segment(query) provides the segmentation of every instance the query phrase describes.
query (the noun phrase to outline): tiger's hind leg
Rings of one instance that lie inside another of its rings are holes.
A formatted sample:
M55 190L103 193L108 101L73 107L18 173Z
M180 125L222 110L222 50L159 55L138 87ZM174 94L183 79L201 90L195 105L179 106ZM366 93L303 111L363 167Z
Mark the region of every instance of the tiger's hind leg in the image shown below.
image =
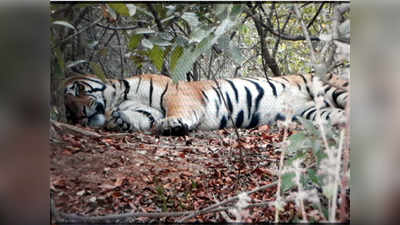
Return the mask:
M320 110L317 110L317 108L314 102L311 102L308 104L301 110L297 113L296 114L301 117L310 120L314 121L315 124L317 120L317 112L319 111L322 121L330 122L332 125L336 125L343 124L346 122L346 118L345 111L344 109L332 107L328 105L323 106L318 109Z
M107 129L111 130L115 130L123 132L130 131L148 131L152 129L155 122L163 118L162 113L155 109L141 104L133 101L126 101L121 103L119 107L111 113L110 117L107 123Z
M155 126L158 131L161 135L170 136L181 136L185 135L190 131L195 130L198 125L202 116L198 115L201 113L193 111L190 112L192 113L183 114L187 116L171 116L160 120L155 123Z

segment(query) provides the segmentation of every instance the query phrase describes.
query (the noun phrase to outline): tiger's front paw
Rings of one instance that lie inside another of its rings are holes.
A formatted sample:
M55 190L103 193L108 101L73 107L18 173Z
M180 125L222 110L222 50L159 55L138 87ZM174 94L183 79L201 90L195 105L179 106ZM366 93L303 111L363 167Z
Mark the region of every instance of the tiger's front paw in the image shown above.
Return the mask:
M166 118L158 121L157 120L156 127L157 129L161 135L170 136L181 136L186 135L189 131L189 125L181 118Z
M127 117L123 112L115 111L113 112L112 112L110 121L107 124L107 129L112 130L123 131L127 131L131 130L131 125L128 121Z
M335 109L335 110L330 116L330 120L332 125L342 125L346 124L347 120L345 111L340 109Z

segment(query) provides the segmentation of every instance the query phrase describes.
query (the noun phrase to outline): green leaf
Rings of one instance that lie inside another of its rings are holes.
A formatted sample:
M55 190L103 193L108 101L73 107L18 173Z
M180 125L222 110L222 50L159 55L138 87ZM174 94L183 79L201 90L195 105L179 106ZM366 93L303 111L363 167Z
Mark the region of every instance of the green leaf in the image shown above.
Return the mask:
M305 134L303 132L299 132L297 133L292 135L287 139L290 141L290 145L288 147L288 151L291 152L295 152L299 150L303 147L304 142L306 138Z
M158 70L158 71L162 71L162 68L164 60L164 51L159 46L155 45L154 46L150 52L150 58Z
M161 47L170 46L171 44L173 44L168 41L164 40L158 36L155 36L149 39L153 44L154 45L163 46Z
M320 133L319 132L317 128L315 128L315 127L311 121L299 116L295 117L298 119L307 131L317 136L319 136Z
M231 12L230 16L235 17L239 15L242 11L243 9L242 10L242 5L240 4L234 4L231 10Z
M91 41L93 40L87 42L89 43L87 44L88 48L93 49L98 45L99 41Z
M67 67L68 68L70 68L77 65L82 63L86 63L88 61L84 60L76 60L78 61L74 61L68 64Z
M66 21L55 21L51 23L54 25L60 25L71 29L76 30L76 29L73 25Z
M104 82L107 83L107 82L104 72L99 64L94 62L90 62L90 67L94 72L95 75Z
M231 46L228 51L229 51L230 56L233 60L236 63L240 65L242 64L245 59L242 55L239 48L236 46Z
M134 34L136 35L132 35L129 42L128 47L131 51L132 50L136 49L139 45L143 36L144 35Z
M296 185L294 181L295 176L296 176L294 172L287 172L289 173L284 173L281 178L281 188L282 192L284 192L290 189Z
M177 46L171 54L170 63L170 71L174 71L178 60L181 56L182 55L184 50L183 47L179 46Z
M59 73L60 75L64 74L65 65L64 56L59 47L58 46L55 50L55 56L56 56L59 68L57 69L59 69Z
M127 4L119 3L109 3L108 5L119 14L123 16L130 16L129 10L127 6L125 5Z
M196 14L192 12L185 12L184 14L183 12L182 19L184 20L190 25L192 29L193 29L199 25L200 23L198 18Z
M155 31L151 29L147 28L136 28L138 29L134 29L133 32L135 34L151 34L155 33Z
M322 183L319 176L318 175L316 170L311 168L310 167L307 171L307 173L312 182L316 184L321 185Z
M136 14L136 6L133 4L126 4L127 9L128 7L129 15L132 16Z
M225 32L234 26L237 22L239 21L232 17L228 17L222 21L221 24L216 27L215 32L212 32L197 45L194 49L190 48L185 48L183 55L179 59L175 68L171 75L171 76L175 83L179 80L185 80L186 76L186 73L190 71L194 63L200 55L209 50Z
M142 39L141 42L142 45L147 48L152 49L154 45L153 44L150 40L146 39Z

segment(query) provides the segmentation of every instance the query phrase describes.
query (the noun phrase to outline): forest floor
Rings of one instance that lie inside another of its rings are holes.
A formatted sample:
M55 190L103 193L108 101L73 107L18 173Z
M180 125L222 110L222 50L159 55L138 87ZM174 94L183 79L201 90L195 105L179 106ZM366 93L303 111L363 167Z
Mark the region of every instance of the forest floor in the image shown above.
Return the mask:
M234 129L227 129L215 131L198 131L182 137L169 137L141 133L119 134L80 127L76 128L92 133L87 134L67 129L56 129L50 132L50 187L52 198L52 221L75 221L70 215L99 216L129 213L149 213L172 212L169 216L152 214L113 218L109 221L150 222L176 222L188 215L174 214L173 212L180 212L204 209L244 192L253 190L258 187L276 182L280 156L279 145L283 137L283 131L266 126L247 130L239 129L240 143ZM275 208L272 203L276 198L277 185L271 185L271 187L249 194L248 207L241 212L243 222L274 222ZM210 210L185 219L185 222L221 222L229 220L235 221L238 215L228 211L222 212L217 206L215 211ZM280 221L294 221L301 216L294 202L286 203L279 216ZM306 204L306 212L311 214L315 210L310 204ZM235 205L236 200L220 206L229 207ZM322 218L316 214L313 220L318 221Z

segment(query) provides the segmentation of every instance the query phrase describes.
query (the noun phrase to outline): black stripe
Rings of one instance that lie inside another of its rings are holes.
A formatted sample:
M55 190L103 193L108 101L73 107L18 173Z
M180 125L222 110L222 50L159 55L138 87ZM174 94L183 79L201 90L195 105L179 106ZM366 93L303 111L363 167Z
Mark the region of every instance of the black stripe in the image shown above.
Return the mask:
M236 120L236 124L235 122L236 128L242 127L240 126L242 125L244 118L244 112L241 110L238 114Z
M250 129L248 128L253 128L257 126L259 122L259 117L258 113L255 113L252 117L252 119L250 123L247 128Z
M164 118L166 114L166 111L163 105L164 96L166 93L168 89L169 85L169 84L168 82L163 92L162 93L160 99L161 97L160 102L160 106L163 116Z
M203 90L201 92L203 96L204 96L207 101L209 101L208 97Z
M135 110L135 111L144 115L150 120L151 126L149 127L153 127L153 123L155 122L154 118L151 113L148 112L143 110Z
M222 102L221 97L219 91L217 88L213 87L213 89L216 93L218 97L219 101L220 105L221 104L221 100Z
M343 94L347 92L343 91L341 91L337 89L332 93L332 98L337 107L341 108L343 107L340 107L337 101L338 97Z
M303 118L304 117L304 113L311 109L312 108L316 107L314 105L309 107L300 114Z
M329 73L328 78L328 80L332 79L333 75L332 73Z
M196 121L197 122L198 121L198 117L195 110L192 110L193 115L194 114Z
M216 114L218 117L219 113L220 107L217 101L215 101L216 109Z
M250 119L251 115L252 100L252 96L250 90L246 87L245 86L246 96L247 101L248 115L248 119Z
M277 113L275 117L275 121L282 120L280 121L284 121L286 118L286 116L280 113Z
M324 99L325 107L329 107L332 106L328 103L330 102L328 102L325 100Z
M136 93L138 93L139 87L141 85L142 77L139 77L139 79L138 84L136 89Z
M313 101L314 99L314 97L311 91L310 90L308 84L307 86L307 81L305 77L303 75L299 74L299 76L303 79L306 89L306 90L310 96Z
M219 129L222 129L226 127L227 121L226 117L224 116L223 116L220 122L220 126Z
M231 115L233 111L233 106L230 98L228 93L226 91L225 95L226 94L227 103L229 111L230 116Z
M153 81L151 77L150 81L150 85L149 96L149 104L151 108L152 105L152 101L153 87Z
M102 81L95 80L90 78L85 77L81 77L81 79L83 79L91 81L99 84L104 86L104 82Z
M286 77L282 76L280 77L285 80L290 83L290 82Z
M343 85L343 87L348 87L349 83L350 82L345 82Z
M125 87L124 94L124 100L127 100L127 96L130 90L130 86L128 81L124 79L124 80L121 81L123 82Z
M105 89L105 85L104 84L100 84L103 86L100 88L93 88L93 86L88 83L84 81L79 81L79 82L84 84L88 86L88 88L89 86L91 90L88 91L88 93L91 93L97 91L103 91Z
M329 85L328 85L327 86L324 90L325 94L326 93L333 87Z
M330 120L330 116L332 111L330 111L327 116L326 119L329 120Z
M277 91L275 86L269 79L267 80L273 92L273 94L276 98L277 96Z
M236 103L237 102L239 101L238 96L238 91L234 84L231 80L226 80L231 86L235 94Z
M254 112L257 112L258 110L260 101L264 94L264 90L258 83L248 79L243 79L249 82L254 84L258 92L258 94L255 101L255 108Z
M320 115L322 119L323 117L323 116L327 111L325 107L325 110L320 109L322 110L320 111L322 111Z
M315 108L313 109L309 112L306 114L305 118L308 119L312 119L310 118L311 114L312 114L317 110Z

